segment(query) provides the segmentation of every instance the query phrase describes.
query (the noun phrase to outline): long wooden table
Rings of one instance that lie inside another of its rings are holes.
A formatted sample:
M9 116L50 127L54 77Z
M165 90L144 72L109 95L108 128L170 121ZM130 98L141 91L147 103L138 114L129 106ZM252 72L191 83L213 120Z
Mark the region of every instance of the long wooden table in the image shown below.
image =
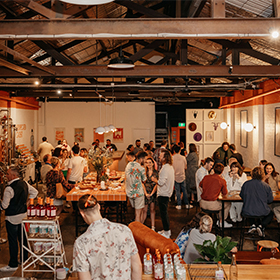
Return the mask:
M238 269L238 280L261 280L265 279L274 280L279 280L280 278L280 266L274 265L237 265ZM229 269L230 265L223 265L224 270L227 275L227 279L229 280ZM213 265L198 264L200 265L192 265L198 268L207 268ZM154 279L152 275L144 275L143 273L142 279L145 280ZM187 280L192 280L189 276L188 271L187 272ZM204 279L202 278L192 278L197 280L200 279ZM187 271L189 265L185 265ZM211 278L206 278L209 279Z
M228 194L224 196L221 193L218 199L219 200L222 202L222 221L224 221L224 203L227 202L243 202L242 198L240 197L239 192L236 192L236 191L232 193L228 193ZM276 192L273 192L273 198L274 196L273 202L280 202L280 191ZM222 237L224 237L224 223L222 223ZM280 280L280 277L279 278Z
M84 188L78 187L80 186L73 188L66 196L66 200L76 202L80 199L79 198L86 194L92 194L98 201L107 202L107 201L120 203L121 207L121 214L120 212L121 221L122 223L123 217L123 203L126 202L127 196L126 197L125 182L121 183L118 189L114 188L112 181L109 181L110 185L109 184L109 189L105 190L102 190L98 184L95 184L91 186L87 189L83 187ZM76 236L78 236L78 230L80 226L78 223L79 210L77 208L75 211L75 220L76 232Z

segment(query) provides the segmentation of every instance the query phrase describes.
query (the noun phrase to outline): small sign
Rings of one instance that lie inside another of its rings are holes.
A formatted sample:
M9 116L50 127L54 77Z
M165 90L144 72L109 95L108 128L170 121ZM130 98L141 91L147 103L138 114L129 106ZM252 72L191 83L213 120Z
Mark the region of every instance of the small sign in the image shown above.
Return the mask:
M184 123L178 123L178 127L185 127L187 125Z

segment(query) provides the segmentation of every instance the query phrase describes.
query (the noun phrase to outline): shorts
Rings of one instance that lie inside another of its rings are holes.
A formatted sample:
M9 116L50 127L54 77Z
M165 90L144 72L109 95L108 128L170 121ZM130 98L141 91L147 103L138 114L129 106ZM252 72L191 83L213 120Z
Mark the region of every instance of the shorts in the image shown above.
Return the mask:
M145 198L144 196L140 196L142 197L129 198L130 203L132 207L136 209L140 209L144 208L145 204Z

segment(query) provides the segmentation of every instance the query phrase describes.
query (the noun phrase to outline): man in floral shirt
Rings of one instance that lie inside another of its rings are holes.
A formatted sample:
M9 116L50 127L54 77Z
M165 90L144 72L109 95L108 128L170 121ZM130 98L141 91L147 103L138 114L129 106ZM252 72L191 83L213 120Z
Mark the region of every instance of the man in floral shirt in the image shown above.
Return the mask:
M126 193L129 199L131 205L135 210L135 221L143 223L143 214L142 214L145 203L144 191L143 188L142 183L146 181L146 175L145 168L141 165L144 165L145 160L147 157L147 152L139 152L137 155L137 159L133 161L128 163L125 169L126 183ZM127 154L133 157L133 151Z
M79 280L95 279L93 280L103 279L114 280L112 279L131 280L138 280L142 279L142 266L136 245L132 233L128 227L124 225L116 223L113 223L103 218L100 213L100 206L97 201L96 198L89 195L84 195L79 199L78 206L82 217L89 226L86 232L76 239L73 251L73 270L77 272Z

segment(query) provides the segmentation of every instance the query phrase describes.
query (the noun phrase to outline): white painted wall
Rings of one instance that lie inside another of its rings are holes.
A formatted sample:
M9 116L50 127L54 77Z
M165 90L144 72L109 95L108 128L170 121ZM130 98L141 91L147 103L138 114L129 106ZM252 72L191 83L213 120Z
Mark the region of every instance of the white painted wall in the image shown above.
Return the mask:
M90 148L93 141L93 129L100 125L100 103L93 103L69 102L67 103L55 102L45 103L39 104L43 106L38 112L38 141L40 144L42 136L47 136L49 142L56 147L54 127L65 128L65 138L72 147L74 140L74 128L84 128L85 138L84 142L80 143L80 147ZM153 102L145 103L135 103L131 102L127 103L117 102L112 105L101 103L101 126L110 125L112 122L115 127L124 129L124 142L114 142L112 133L105 134L104 139L110 138L119 150L126 150L127 146L135 143L135 139L133 139L133 130L136 129L150 132L150 140L154 140L155 136L155 106ZM119 165L119 170L124 170L125 164L125 158L124 156Z

